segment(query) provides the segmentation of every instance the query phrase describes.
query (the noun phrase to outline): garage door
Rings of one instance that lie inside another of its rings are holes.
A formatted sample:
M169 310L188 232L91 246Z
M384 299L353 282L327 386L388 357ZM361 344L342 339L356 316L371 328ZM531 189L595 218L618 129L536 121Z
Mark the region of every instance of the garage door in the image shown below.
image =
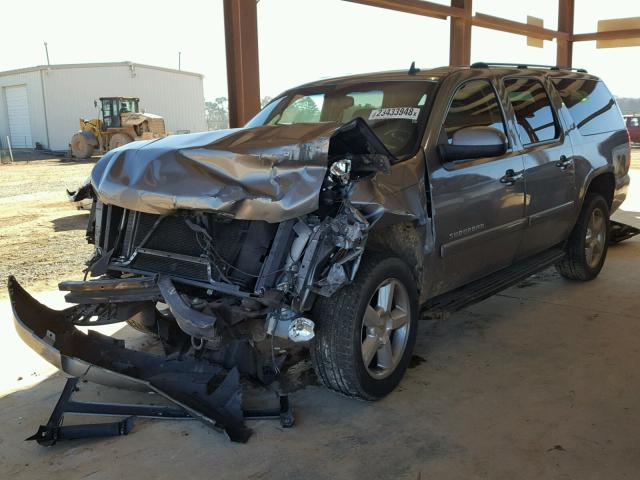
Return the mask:
M33 146L31 133L29 111L28 104L27 89L25 85L5 87L5 95L7 106L11 144L15 148L32 148Z

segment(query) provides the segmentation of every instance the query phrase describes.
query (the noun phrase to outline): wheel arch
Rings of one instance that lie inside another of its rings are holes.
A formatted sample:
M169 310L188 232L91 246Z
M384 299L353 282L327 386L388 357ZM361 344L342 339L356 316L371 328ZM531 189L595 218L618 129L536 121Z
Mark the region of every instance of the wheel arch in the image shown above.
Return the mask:
M416 227L415 222L403 222L388 226L384 228L371 231L368 236L365 251L365 255L368 253L373 254L380 253L390 256L396 256L405 263L410 269L415 280L418 293L419 295L422 289L422 285L424 258L424 247L425 239L419 228Z
M615 190L615 177L613 171L606 171L596 172L589 182L582 198L582 204L584 204L584 200L589 193L596 193L602 195L611 210L613 202Z

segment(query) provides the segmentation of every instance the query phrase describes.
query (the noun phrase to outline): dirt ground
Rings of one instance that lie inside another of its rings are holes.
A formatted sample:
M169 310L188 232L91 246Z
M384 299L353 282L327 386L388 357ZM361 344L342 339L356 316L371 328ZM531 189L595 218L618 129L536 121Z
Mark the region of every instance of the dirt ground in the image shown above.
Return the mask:
M75 190L87 177L94 163L55 159L42 159L28 162L22 161L0 166L0 278L5 279L11 273L27 286L36 291L54 290L61 279L78 279L86 261L93 249L83 240L89 212L77 210L68 200L65 189ZM6 288L1 288L0 298L6 298Z
M397 391L377 404L348 399L314 384L291 395L297 422L293 429L283 429L274 421L250 422L255 434L246 445L234 444L197 421L139 421L130 436L98 440L62 442L49 449L25 441L49 415L65 379L19 339L11 323L9 301L0 299L0 350L3 362L0 372L0 479L78 479L149 478L294 479L377 478L402 479L581 480L638 479L640 470L640 302L636 291L640 281L640 237L610 248L605 268L596 280L586 283L564 281L554 270L545 271L504 292L456 314L446 321L421 321L413 365ZM90 166L51 162L0 168L0 193L3 208L7 197L17 222L22 222L40 251L62 242L71 253L61 252L56 261L71 257L77 266L66 265L65 275L76 275L81 263L72 253L85 251L82 226L56 232L56 220L77 216L58 192L84 178ZM54 262L41 269L29 266L29 256L6 235L3 222L1 248L10 244L15 259L7 263L4 249L0 251L3 273L6 264L32 275L26 287L48 289L57 282L48 276L64 276ZM82 383L78 398L102 401L153 402L156 398ZM633 170L631 195L614 218L640 227L640 170ZM139 344L145 340L129 328L117 326L103 332ZM65 304L59 291L38 293L37 298L58 309ZM20 220L18 203L30 208L31 219ZM26 179L31 188L17 186ZM640 165L640 150L633 161ZM87 419L71 419L74 424Z

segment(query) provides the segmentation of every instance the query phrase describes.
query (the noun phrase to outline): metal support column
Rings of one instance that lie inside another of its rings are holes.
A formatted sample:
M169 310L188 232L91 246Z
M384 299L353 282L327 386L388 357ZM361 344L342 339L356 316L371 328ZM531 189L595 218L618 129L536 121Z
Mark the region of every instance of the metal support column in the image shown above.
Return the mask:
M257 26L257 0L224 0L224 13L229 113L229 119L230 127L237 127L241 126L260 110L258 45Z

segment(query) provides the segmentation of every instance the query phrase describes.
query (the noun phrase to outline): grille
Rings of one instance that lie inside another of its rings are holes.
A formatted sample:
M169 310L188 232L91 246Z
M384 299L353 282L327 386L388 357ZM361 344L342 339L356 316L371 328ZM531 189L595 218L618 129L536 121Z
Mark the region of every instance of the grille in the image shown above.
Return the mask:
M206 264L187 261L182 259L173 259L139 252L135 259L132 263L132 267L138 270L168 274L176 276L205 282L209 282L208 266Z
M264 222L237 220L221 220L209 214L194 215L190 217L179 215L162 216L120 209L105 215L110 226L108 237L112 246L117 241L118 245L112 258L114 258L113 268L128 268L143 272L169 274L176 277L209 283L213 280L218 281L228 280L242 287L250 288L260 270L263 259L266 255L277 226ZM203 226L212 240L212 248L216 251L211 253L217 265L211 265L205 260L207 253L203 247L205 239L194 231L186 222L187 218ZM225 277L220 279L219 270L225 271ZM124 225L125 232L119 232L119 225Z
M155 231L143 246L146 248L185 255L198 256L203 255L203 250L198 243L196 234L185 222L184 218L175 216L171 216L163 218ZM134 245L141 246L140 243L156 222L159 217L152 215L144 214L140 217L154 217L153 221L141 218L138 229L138 233L139 241Z
M210 281L208 265L196 260L206 254L199 244L195 232L189 228L183 217L175 216L161 217L153 214L139 213L133 241L133 248L142 247L148 250L154 250L157 254L138 252L130 266L138 270L160 273L206 282ZM163 255L163 253L194 257L193 261L182 258L173 258ZM149 232L152 232L148 239L143 243Z

